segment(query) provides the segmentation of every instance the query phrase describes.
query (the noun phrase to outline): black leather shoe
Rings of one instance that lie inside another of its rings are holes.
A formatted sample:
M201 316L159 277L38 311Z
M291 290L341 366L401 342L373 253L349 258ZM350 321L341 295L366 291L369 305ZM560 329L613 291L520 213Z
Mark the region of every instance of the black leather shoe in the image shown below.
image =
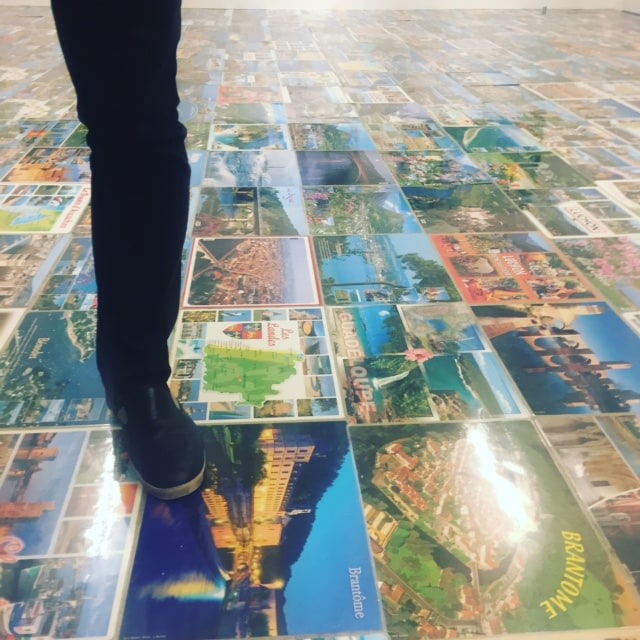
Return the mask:
M136 469L143 485L149 493L161 499L170 500L186 496L197 490L203 482L205 467L204 445L201 433L193 421L181 408L171 395L166 385L151 385L147 386L133 386L112 395L107 390L107 401L119 424L123 427L124 445L132 464Z

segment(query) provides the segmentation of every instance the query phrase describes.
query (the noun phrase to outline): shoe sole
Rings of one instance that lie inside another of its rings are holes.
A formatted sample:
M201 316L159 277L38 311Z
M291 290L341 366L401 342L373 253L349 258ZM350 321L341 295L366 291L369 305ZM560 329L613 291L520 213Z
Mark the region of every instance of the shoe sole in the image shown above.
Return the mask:
M145 481L143 478L139 477L139 481L148 493L161 500L175 500L190 495L199 489L203 482L205 473L206 461L204 461L202 468L198 474L191 480L183 484L172 487L165 488L157 487Z

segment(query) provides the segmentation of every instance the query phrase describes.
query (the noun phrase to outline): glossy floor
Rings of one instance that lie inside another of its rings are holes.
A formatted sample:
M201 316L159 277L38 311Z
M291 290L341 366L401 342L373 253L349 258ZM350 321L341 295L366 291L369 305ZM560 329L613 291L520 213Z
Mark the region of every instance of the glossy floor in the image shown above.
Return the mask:
M613 12L339 12L185 11L180 60L181 116L188 127L192 201L181 317L174 336L172 389L205 431L209 473L200 493L168 504L144 496L109 419L94 363L95 297L90 241L88 153L49 14L44 8L1 8L0 13L0 537L0 638L159 638L195 640L252 636L454 638L500 635L599 640L640 637L640 164L640 18Z

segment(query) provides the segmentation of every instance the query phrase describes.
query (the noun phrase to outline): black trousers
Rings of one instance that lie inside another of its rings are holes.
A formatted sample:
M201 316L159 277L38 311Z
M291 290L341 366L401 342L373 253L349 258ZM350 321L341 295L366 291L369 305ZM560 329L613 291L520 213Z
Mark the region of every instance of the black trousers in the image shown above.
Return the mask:
M77 94L78 118L88 127L88 143L91 150L92 190L92 234L98 292L97 360L99 370L108 392L134 384L163 383L170 375L167 343L179 311L181 257L188 216L190 170L184 144L186 130L178 119L177 108L179 101L176 85L176 52L181 30L180 0L131 0L125 4L108 0L52 0L52 9L64 57Z

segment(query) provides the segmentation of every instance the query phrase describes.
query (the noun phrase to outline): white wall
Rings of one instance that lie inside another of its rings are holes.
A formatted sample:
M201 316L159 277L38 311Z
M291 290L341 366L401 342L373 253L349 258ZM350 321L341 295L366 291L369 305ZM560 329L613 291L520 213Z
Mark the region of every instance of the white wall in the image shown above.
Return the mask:
M629 11L640 14L640 0L619 0L618 4L620 9L627 11Z
M549 9L621 9L640 12L640 0L183 0L183 7L188 8L231 8L246 9L255 8L311 10L316 9L365 9L369 10L390 9L406 10L417 9L504 9L509 10L532 9L537 10L545 6ZM48 6L50 0L0 0L0 5L27 5ZM95 2L104 0L84 0L88 2Z
M621 2L640 5L640 0L312 0L183 0L183 7L237 8L241 9L256 8L285 9L365 9L369 10L390 9L404 10L413 9L504 9L508 10L531 9L540 9L546 5L548 9L618 9Z

